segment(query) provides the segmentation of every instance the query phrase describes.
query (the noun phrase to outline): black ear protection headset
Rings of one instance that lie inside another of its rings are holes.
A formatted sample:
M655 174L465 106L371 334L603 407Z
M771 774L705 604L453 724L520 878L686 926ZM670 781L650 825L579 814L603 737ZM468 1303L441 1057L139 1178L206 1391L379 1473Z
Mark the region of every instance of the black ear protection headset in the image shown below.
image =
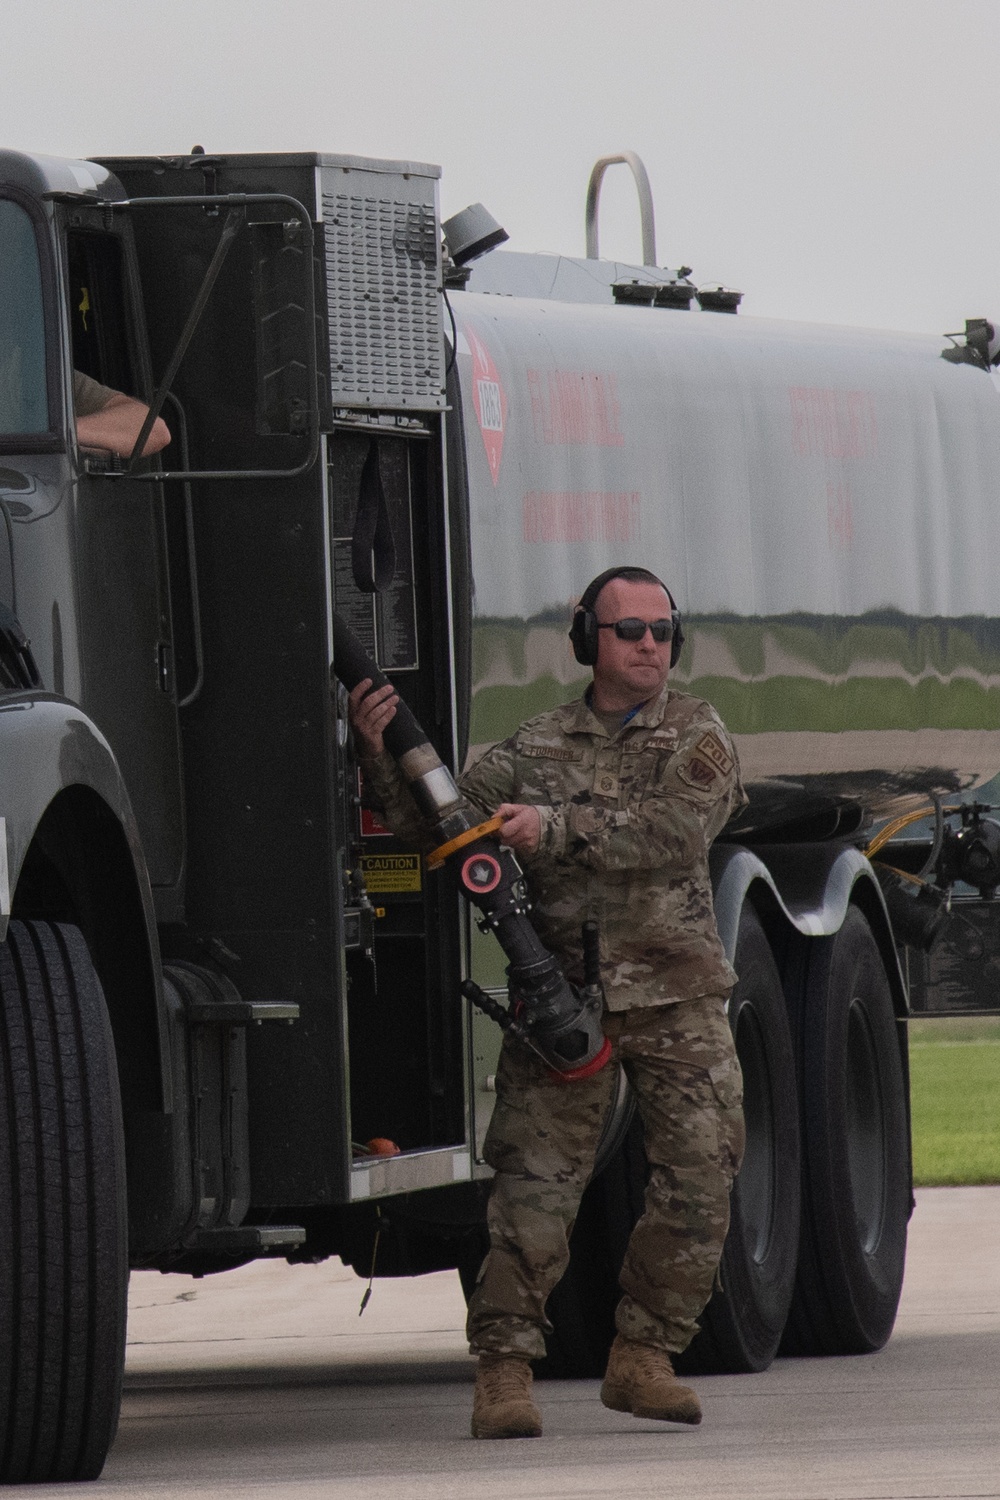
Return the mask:
M597 662L599 636L598 621L593 607L602 588L613 578L619 577L636 582L651 582L663 588L670 602L672 629L670 660L669 664L672 669L678 661L684 638L680 614L666 585L647 569L626 566L608 569L593 579L585 590L576 608L569 634L576 660L583 665L592 666Z

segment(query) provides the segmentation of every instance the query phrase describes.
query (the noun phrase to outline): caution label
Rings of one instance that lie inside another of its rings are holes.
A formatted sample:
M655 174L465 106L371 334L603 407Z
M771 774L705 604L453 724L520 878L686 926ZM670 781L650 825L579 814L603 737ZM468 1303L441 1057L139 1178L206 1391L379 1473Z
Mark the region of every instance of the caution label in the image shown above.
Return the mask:
M362 855L362 871L368 895L410 892L419 892L421 888L420 856L416 854L387 854Z

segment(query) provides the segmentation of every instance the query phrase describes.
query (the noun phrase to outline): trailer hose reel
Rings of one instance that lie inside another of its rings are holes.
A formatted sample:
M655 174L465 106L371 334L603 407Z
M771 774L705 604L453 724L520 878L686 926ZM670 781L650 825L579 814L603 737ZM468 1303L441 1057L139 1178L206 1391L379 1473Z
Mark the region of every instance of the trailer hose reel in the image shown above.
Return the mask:
M407 705L401 701L383 737L419 809L438 842L426 861L431 869L447 865L456 872L463 895L479 910L479 926L495 935L508 959L509 1008L502 1007L469 979L462 986L463 993L489 1015L532 1047L558 1079L569 1081L592 1076L608 1062L612 1049L601 1028L603 995L600 987L597 924L584 924L585 985L577 988L566 979L555 956L543 945L528 916L530 905L523 873L512 851L499 841L500 818L482 821L472 810ZM333 612L334 672L349 692L368 677L374 690L389 683L344 619Z

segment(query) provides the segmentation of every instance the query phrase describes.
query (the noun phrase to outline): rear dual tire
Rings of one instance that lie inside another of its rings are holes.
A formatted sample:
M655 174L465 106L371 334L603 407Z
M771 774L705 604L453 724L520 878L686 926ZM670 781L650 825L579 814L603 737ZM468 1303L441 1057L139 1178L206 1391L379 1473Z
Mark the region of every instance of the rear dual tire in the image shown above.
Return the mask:
M778 1349L794 1288L800 1212L800 1163L798 1110L793 1086L794 1058L781 979L768 939L752 906L746 902L741 915L734 965L740 977L729 1002L729 1018L744 1079L745 1154L730 1197L730 1226L723 1251L716 1287L701 1317L699 1334L676 1363L689 1373L749 1373L767 1369Z
M792 1015L800 1081L803 1152L803 1208L795 1290L780 1351L784 1355L866 1354L884 1346L892 1331L902 1286L911 1195L907 1096L900 1041L885 964L868 922L858 907L851 907L838 933L810 942Z

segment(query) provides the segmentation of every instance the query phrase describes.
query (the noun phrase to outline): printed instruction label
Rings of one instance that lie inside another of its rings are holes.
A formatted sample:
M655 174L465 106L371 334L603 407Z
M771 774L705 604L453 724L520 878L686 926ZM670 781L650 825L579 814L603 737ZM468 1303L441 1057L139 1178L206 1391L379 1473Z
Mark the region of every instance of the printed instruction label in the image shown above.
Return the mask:
M361 861L362 871L368 895L417 892L421 890L421 863L419 854L386 854L364 854Z

